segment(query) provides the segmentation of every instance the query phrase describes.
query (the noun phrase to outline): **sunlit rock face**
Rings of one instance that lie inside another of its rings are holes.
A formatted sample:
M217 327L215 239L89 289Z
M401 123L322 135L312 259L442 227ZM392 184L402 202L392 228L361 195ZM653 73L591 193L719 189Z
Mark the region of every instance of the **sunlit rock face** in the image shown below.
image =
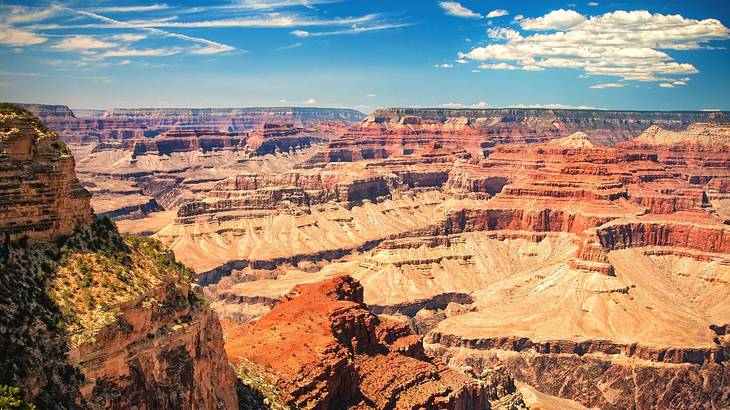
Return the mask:
M187 255L204 282L213 307L230 322L249 323L276 309L280 298L297 285L348 274L363 284L365 302L372 311L404 323L424 336L426 353L459 369L471 369L476 374L499 365L505 366L526 389L603 408L641 407L657 401L668 407L727 406L723 384L728 343L724 328L730 319L723 297L730 289L730 228L724 222L728 153L724 147L724 120L700 114L670 118L656 114L628 118L633 127L620 144L609 146L590 129L570 128L526 140L523 134L485 134L473 119L444 118L440 111L384 110L353 126L288 171L241 174L215 186L203 200L188 203L156 237ZM645 136L667 132L674 136L659 144ZM710 124L686 125L694 118L711 118ZM602 124L618 113L597 113ZM627 125L616 119L612 133ZM668 131L657 132L654 123L661 123ZM341 192L362 192L351 198ZM641 375L634 383L629 375Z
M216 314L207 306L190 270L176 261L171 251L153 239L121 236L112 222L105 219L95 220L90 204L90 195L76 180L72 152L32 114L16 106L3 104L0 108L0 166L3 182L0 186L0 205L3 211L0 226L4 244L0 254L0 298L3 307L0 313L0 384L20 387L25 400L43 408L236 408L235 374L225 358L221 326Z

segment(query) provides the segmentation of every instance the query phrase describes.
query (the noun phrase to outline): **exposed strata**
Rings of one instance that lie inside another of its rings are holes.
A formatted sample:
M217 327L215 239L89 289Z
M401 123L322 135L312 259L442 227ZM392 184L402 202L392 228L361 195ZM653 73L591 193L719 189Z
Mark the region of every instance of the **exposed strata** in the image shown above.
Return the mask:
M267 123L278 123L295 121L301 126L315 125L321 122L337 121L352 122L361 120L364 116L359 111L343 109L287 107L215 108L210 109L162 108L143 108L137 109L115 108L107 110L101 114L95 113L90 117L77 117L68 107L59 105L20 104L36 115L53 130L57 132L63 141L77 143L100 142L128 139L153 138L171 130L186 130L216 132L245 132ZM81 113L88 113L82 109Z
M83 183L89 186L98 185L95 199L104 214L116 219L133 218L139 219L162 209L176 209L180 203L197 197L198 192L206 189L230 175L271 166L277 168L296 161L302 154L338 133L351 122L363 118L362 113L351 110L304 108L181 109L111 109L102 113L82 109L81 113L90 117L77 116L65 106L55 106L27 104L27 108L38 114L45 123L69 144L77 160L77 172ZM142 191L140 196L126 200L113 192L116 181L130 181Z
M539 392L604 408L646 407L650 402L671 408L727 407L727 326L730 316L724 302L730 285L727 214L728 184L723 113L646 113L525 110L380 110L364 121L334 134L325 144L279 166L283 154L264 164L220 171L213 165L201 176L195 168L198 161L223 162L241 155L238 147L172 153L165 167L182 169L181 174L152 175L166 156L141 154L125 172L166 207L178 209L157 235L200 274L213 308L227 320L228 346L235 346L236 340L254 342L241 329L253 329L261 322L261 338L276 334L280 327L296 335L296 325L277 322L273 313L289 302L279 299L301 283L312 283L349 273L364 285L363 300L372 311L399 321L425 336L427 352L475 377L498 363ZM270 364L263 350L259 361L279 368L285 375L303 367L317 376L322 374L322 355L302 361L296 356ZM334 380L321 375L319 384L307 384L299 391L326 398ZM287 397L293 386L274 376L272 389ZM366 385L367 397L391 397L392 390ZM96 163L116 163L105 148L92 154ZM606 143L630 139L646 130L642 137L610 147ZM180 175L186 175L186 191L177 190ZM260 348L246 348L254 357ZM358 364L357 353L346 353ZM275 344L289 345L275 336Z
M71 234L76 228L89 224L93 217L89 205L90 194L81 187L74 173L74 159L67 147L49 130L28 112L9 105L3 105L0 110L0 233L4 242L24 237L34 240L52 240L62 236Z
M4 235L4 245L0 253L0 301L1 361L0 384L20 386L25 399L43 408L236 408L235 374L224 357L221 327L216 315L204 302L201 292L191 286L192 272L175 261L170 251L158 242L147 238L121 237L109 220L93 221L88 192L80 186L74 174L73 159L65 145L28 112L10 105L0 107L0 124L3 134L0 164L5 171L5 182L0 189L6 217L0 220L0 230Z
M453 409L490 408L489 402L517 391L512 383L510 391L496 391L499 382L496 377L488 384L431 361L424 355L419 337L411 334L403 324L373 315L363 304L363 287L349 276L341 276L320 283L296 287L270 312L252 324L241 327L232 324L226 329L227 349L230 359L244 367L251 362L270 371L270 382L276 386L280 401L294 408L308 409L313 408L446 408ZM302 347L294 351L289 348L293 343Z
M723 172L727 154L715 145L714 153L700 143L658 147L633 141L614 148L599 145L589 134L569 133L566 137L534 143L496 143L485 151L468 149L472 132L467 123L451 122L446 128L427 123L433 120L402 117L397 121L384 120L376 127L372 117L331 141L308 161L283 175L243 175L218 186L198 210L179 218L162 232L180 233L167 237L159 236L174 247L185 230L199 234L202 246L185 242L186 255L199 249L217 254L219 244L245 244L233 263L204 276L216 282L205 289L213 305L225 318L245 323L277 308L278 299L298 283L311 283L347 272L364 284L364 300L376 312L395 317L426 336L426 350L454 367L472 367L476 373L495 364L504 364L517 378L543 393L603 408L641 407L659 401L667 407L727 406L727 339L722 328L730 319L723 296L728 290L729 232L717 206L728 190ZM386 189L354 203L330 192L339 183L355 176L383 179ZM350 214L397 203L405 198L439 198L437 201L419 201L407 212L390 212L396 216L395 221L366 213L367 218L350 220ZM318 207L338 207L352 224L344 231L325 225ZM298 222L292 236L260 221L285 217ZM287 192L287 205L264 193ZM685 162L670 160L672 151L684 156ZM323 239L329 232L342 232L326 243ZM306 238L307 247L288 245ZM463 145L447 141L464 135ZM693 179L686 170L706 177ZM283 250L274 258L269 249ZM331 181L328 192L321 181ZM302 175L322 175L322 180Z

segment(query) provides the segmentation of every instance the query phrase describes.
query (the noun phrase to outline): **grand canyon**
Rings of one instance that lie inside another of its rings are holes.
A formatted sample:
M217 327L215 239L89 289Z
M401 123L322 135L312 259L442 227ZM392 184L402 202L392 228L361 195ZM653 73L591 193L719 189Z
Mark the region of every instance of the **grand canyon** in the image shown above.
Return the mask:
M727 79L730 7L714 0L690 2L543 2L287 0L237 0L169 2L62 0L0 1L0 410L157 410L581 410L730 410L730 83Z
M81 117L65 106L7 105L3 107L3 220L6 310L3 328L15 335L3 345L6 376L40 404L63 397L71 407L142 407L301 408L721 408L730 404L728 385L730 258L730 123L726 113L507 109L380 109L367 116L352 110L320 109L153 110L117 109ZM20 372L46 361L55 363L46 373ZM41 337L48 345L27 344Z

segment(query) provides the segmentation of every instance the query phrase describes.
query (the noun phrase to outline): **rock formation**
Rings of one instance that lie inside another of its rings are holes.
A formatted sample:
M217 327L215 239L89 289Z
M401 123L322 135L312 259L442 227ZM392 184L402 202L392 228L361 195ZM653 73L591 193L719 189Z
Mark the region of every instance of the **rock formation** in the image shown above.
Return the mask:
M244 326L229 324L226 331L228 341L226 349L231 360L243 367L240 372L250 372L251 363L270 372L268 382L274 385L278 396L274 399L294 408L303 409L326 408L351 408L395 409L418 408L469 409L491 408L489 402L517 392L508 374L504 381L485 375L489 383L472 378L429 360L424 354L419 337L411 334L404 324L371 314L363 303L363 287L349 276L340 276L320 283L297 286L270 312L252 324ZM299 346L294 351L290 346Z
M0 230L3 242L27 237L33 240L52 240L62 236L71 234L77 227L90 224L92 217L89 201L90 195L80 185L74 173L74 159L67 147L57 139L56 135L42 124L28 112L9 105L1 105L0 110L0 181L2 188L0 195Z
M0 165L4 172L0 198L6 217L0 219L3 247L0 251L0 301L2 305L0 312L0 384L20 387L26 400L44 408L236 408L235 374L224 357L222 332L216 314L207 307L200 291L191 282L193 273L175 260L171 252L156 240L134 237L121 237L110 220L93 220L88 193L79 184L74 174L73 159L65 144L28 112L12 105L1 105L0 110L0 128L3 134L0 144Z
M275 312L279 298L296 286L349 273L364 286L364 301L373 312L393 317L425 336L427 353L457 368L470 368L474 374L501 364L528 390L572 400L588 407L621 408L659 403L668 408L722 407L728 405L726 386L727 341L722 330L730 318L723 299L729 289L730 229L724 222L728 153L723 147L723 118L699 113L687 116L717 121L681 130L684 123L663 115L648 115L632 126L637 133L655 121L681 135L665 144L650 144L642 137L610 147L594 134L566 129L553 135L506 139L504 134L485 134L472 118L456 119L426 110L376 114L331 140L314 155L284 173L250 173L232 177L209 192L206 199L184 205L174 221L156 236L185 256L200 274L213 307L230 321L248 322ZM379 188L353 198L336 193L359 180L382 181ZM604 113L605 121L618 113Z

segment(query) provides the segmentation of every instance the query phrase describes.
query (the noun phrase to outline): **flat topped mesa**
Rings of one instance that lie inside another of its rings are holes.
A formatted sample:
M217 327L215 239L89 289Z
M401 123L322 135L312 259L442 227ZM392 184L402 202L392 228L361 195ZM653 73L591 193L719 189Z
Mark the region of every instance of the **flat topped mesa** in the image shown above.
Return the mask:
M553 140L551 140L548 144L553 146L557 146L569 148L591 148L595 145L589 141L588 135L582 132L576 132L568 136Z
M45 127L29 112L11 104L1 104L0 109L0 236L5 240L15 240L25 237L35 240L52 240L62 236L71 234L76 228L89 225L92 220L92 213L89 201L91 196L80 184L74 173L74 158L64 143L58 140L56 134Z
M697 123L690 125L685 131L676 131L666 130L657 125L651 126L643 133L632 141L634 143L655 146L680 145L726 146L730 146L730 125L724 124L702 123Z

